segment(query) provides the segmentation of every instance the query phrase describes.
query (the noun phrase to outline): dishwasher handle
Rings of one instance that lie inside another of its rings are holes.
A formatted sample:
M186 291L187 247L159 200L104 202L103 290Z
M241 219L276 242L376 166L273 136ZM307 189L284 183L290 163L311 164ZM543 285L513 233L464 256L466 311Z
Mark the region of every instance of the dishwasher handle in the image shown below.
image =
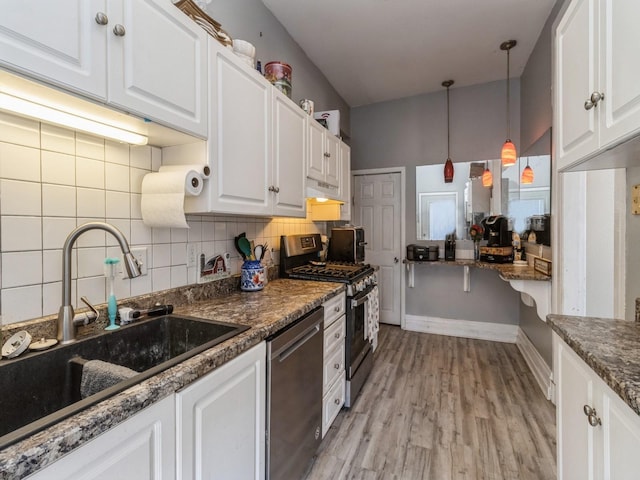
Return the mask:
M320 324L316 324L312 329L306 332L303 336L284 348L278 355L278 361L281 362L285 361L285 360L314 336L320 332Z

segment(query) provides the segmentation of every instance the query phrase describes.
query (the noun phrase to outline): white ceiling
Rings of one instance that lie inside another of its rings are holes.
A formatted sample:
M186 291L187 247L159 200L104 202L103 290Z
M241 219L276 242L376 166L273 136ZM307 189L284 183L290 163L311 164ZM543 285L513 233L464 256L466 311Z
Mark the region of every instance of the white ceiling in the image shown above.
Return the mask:
M511 51L511 78L520 76L555 1L554 0L297 0L262 0L349 105L354 107L443 89L442 80L455 79L453 88L488 82L506 78L506 52L498 48L503 41L514 39L519 43Z

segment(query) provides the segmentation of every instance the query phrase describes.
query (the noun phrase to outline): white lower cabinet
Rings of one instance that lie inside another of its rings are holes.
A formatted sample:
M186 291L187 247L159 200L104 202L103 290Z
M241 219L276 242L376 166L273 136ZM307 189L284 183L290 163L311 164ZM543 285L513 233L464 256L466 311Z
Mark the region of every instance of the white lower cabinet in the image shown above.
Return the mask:
M346 335L345 318L345 294L342 293L326 301L323 305L324 309L324 337L323 360L323 397L322 420L322 437L324 437L344 404L345 400L345 384L346 380L345 371L345 339Z
M557 392L556 405L557 435L557 457L558 479L563 480L583 479L588 480L636 480L640 471L640 457L637 453L637 447L640 443L640 416L627 405L558 335L554 333L554 374Z
M262 343L205 376L176 394L177 422L177 478L185 480L204 479L265 479L265 434L266 392L265 388L266 374L266 344Z
M148 407L116 426L75 450L59 460L29 477L33 480L93 480L138 479L169 480L175 478L175 395L172 395Z

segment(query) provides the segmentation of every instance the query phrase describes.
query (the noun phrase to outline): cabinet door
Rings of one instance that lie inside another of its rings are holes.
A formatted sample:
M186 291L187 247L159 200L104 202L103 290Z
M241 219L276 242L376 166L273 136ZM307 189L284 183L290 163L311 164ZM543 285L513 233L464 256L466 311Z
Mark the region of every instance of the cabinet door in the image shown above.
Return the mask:
M598 106L601 127L600 142L603 147L630 136L640 130L640 75L640 63L629 59L640 59L640 33L637 26L637 20L640 16L640 1L625 1L601 0L600 17L601 44L600 51L600 70L601 76L600 89L606 97Z
M56 1L22 0L18 2L3 2L0 8L0 64L6 67L60 86L73 91L81 91L94 97L106 99L106 30L112 27L112 21L105 25L98 24L95 19L98 12L106 13L104 0L60 0Z
M338 188L340 179L339 159L340 149L340 139L336 137L327 131L325 133L326 170L325 181L331 186Z
M170 2L159 0L111 1L109 5L108 56L108 99L110 103L186 132L207 137L206 96L207 34ZM119 36L113 31L116 23L124 28L124 33Z
M561 340L554 333L554 372L557 389L556 417L557 423L557 467L559 480L571 480L575 479L594 480L599 479L598 468L598 462L595 454L597 447L596 443L601 443L596 436L598 430L589 424L583 409L586 404L596 408L600 405L594 405L594 374L574 352Z
M265 423L266 401L265 378L266 347L264 342L206 375L176 395L177 415L177 426L178 478L186 480L213 479L263 479L265 475Z
M169 480L175 478L175 396L172 395L148 407L57 461L28 478L35 480L102 480L125 479L144 479Z
M616 480L636 480L640 471L640 457L636 449L640 443L640 417L625 403L603 382L603 388L604 392L602 414L602 429L604 437L604 474L602 478Z
M210 211L251 215L269 215L271 211L270 191L271 181L271 141L270 137L271 111L271 85L256 71L249 69L229 50L216 45L213 38L210 42L209 80L210 90L210 123L209 146L210 165L212 169L210 203Z
M287 97L276 89L272 89L273 95L273 162L273 185L277 188L274 194L273 215L285 216L306 217L305 166L307 150L307 114Z
M308 134L309 151L307 159L307 171L306 173L308 178L321 182L325 182L326 170L324 136L325 128L311 117L308 122L309 127Z
M343 203L340 207L340 221L351 221L351 166L350 147L343 142L340 142L340 169L341 171L339 189L339 198Z
M569 166L598 148L597 116L600 107L585 110L585 102L598 87L598 47L597 0L573 0L556 29L555 48L554 117L554 128L557 165L559 169Z

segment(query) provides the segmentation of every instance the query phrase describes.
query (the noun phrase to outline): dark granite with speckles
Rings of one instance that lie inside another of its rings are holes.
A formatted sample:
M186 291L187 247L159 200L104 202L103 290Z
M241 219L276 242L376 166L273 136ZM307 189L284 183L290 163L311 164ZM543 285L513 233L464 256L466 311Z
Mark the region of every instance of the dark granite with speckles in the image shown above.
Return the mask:
M632 321L589 317L565 316L552 314L547 316L547 322L556 333L601 377L609 387L621 397L636 413L640 415L640 323Z
M62 456L121 422L142 409L182 388L262 341L267 337L323 303L327 299L343 291L345 287L339 283L300 281L283 279L270 281L261 292L242 292L237 289L236 278L231 280L229 289L225 282L189 286L157 293L134 299L142 306L151 306L157 301L161 303L170 303L176 306L174 313L247 325L252 327L245 332L147 380L24 440L0 451L0 480L21 479L53 462ZM37 322L22 322L19 327L33 331L36 326L50 333L50 319L46 318Z

